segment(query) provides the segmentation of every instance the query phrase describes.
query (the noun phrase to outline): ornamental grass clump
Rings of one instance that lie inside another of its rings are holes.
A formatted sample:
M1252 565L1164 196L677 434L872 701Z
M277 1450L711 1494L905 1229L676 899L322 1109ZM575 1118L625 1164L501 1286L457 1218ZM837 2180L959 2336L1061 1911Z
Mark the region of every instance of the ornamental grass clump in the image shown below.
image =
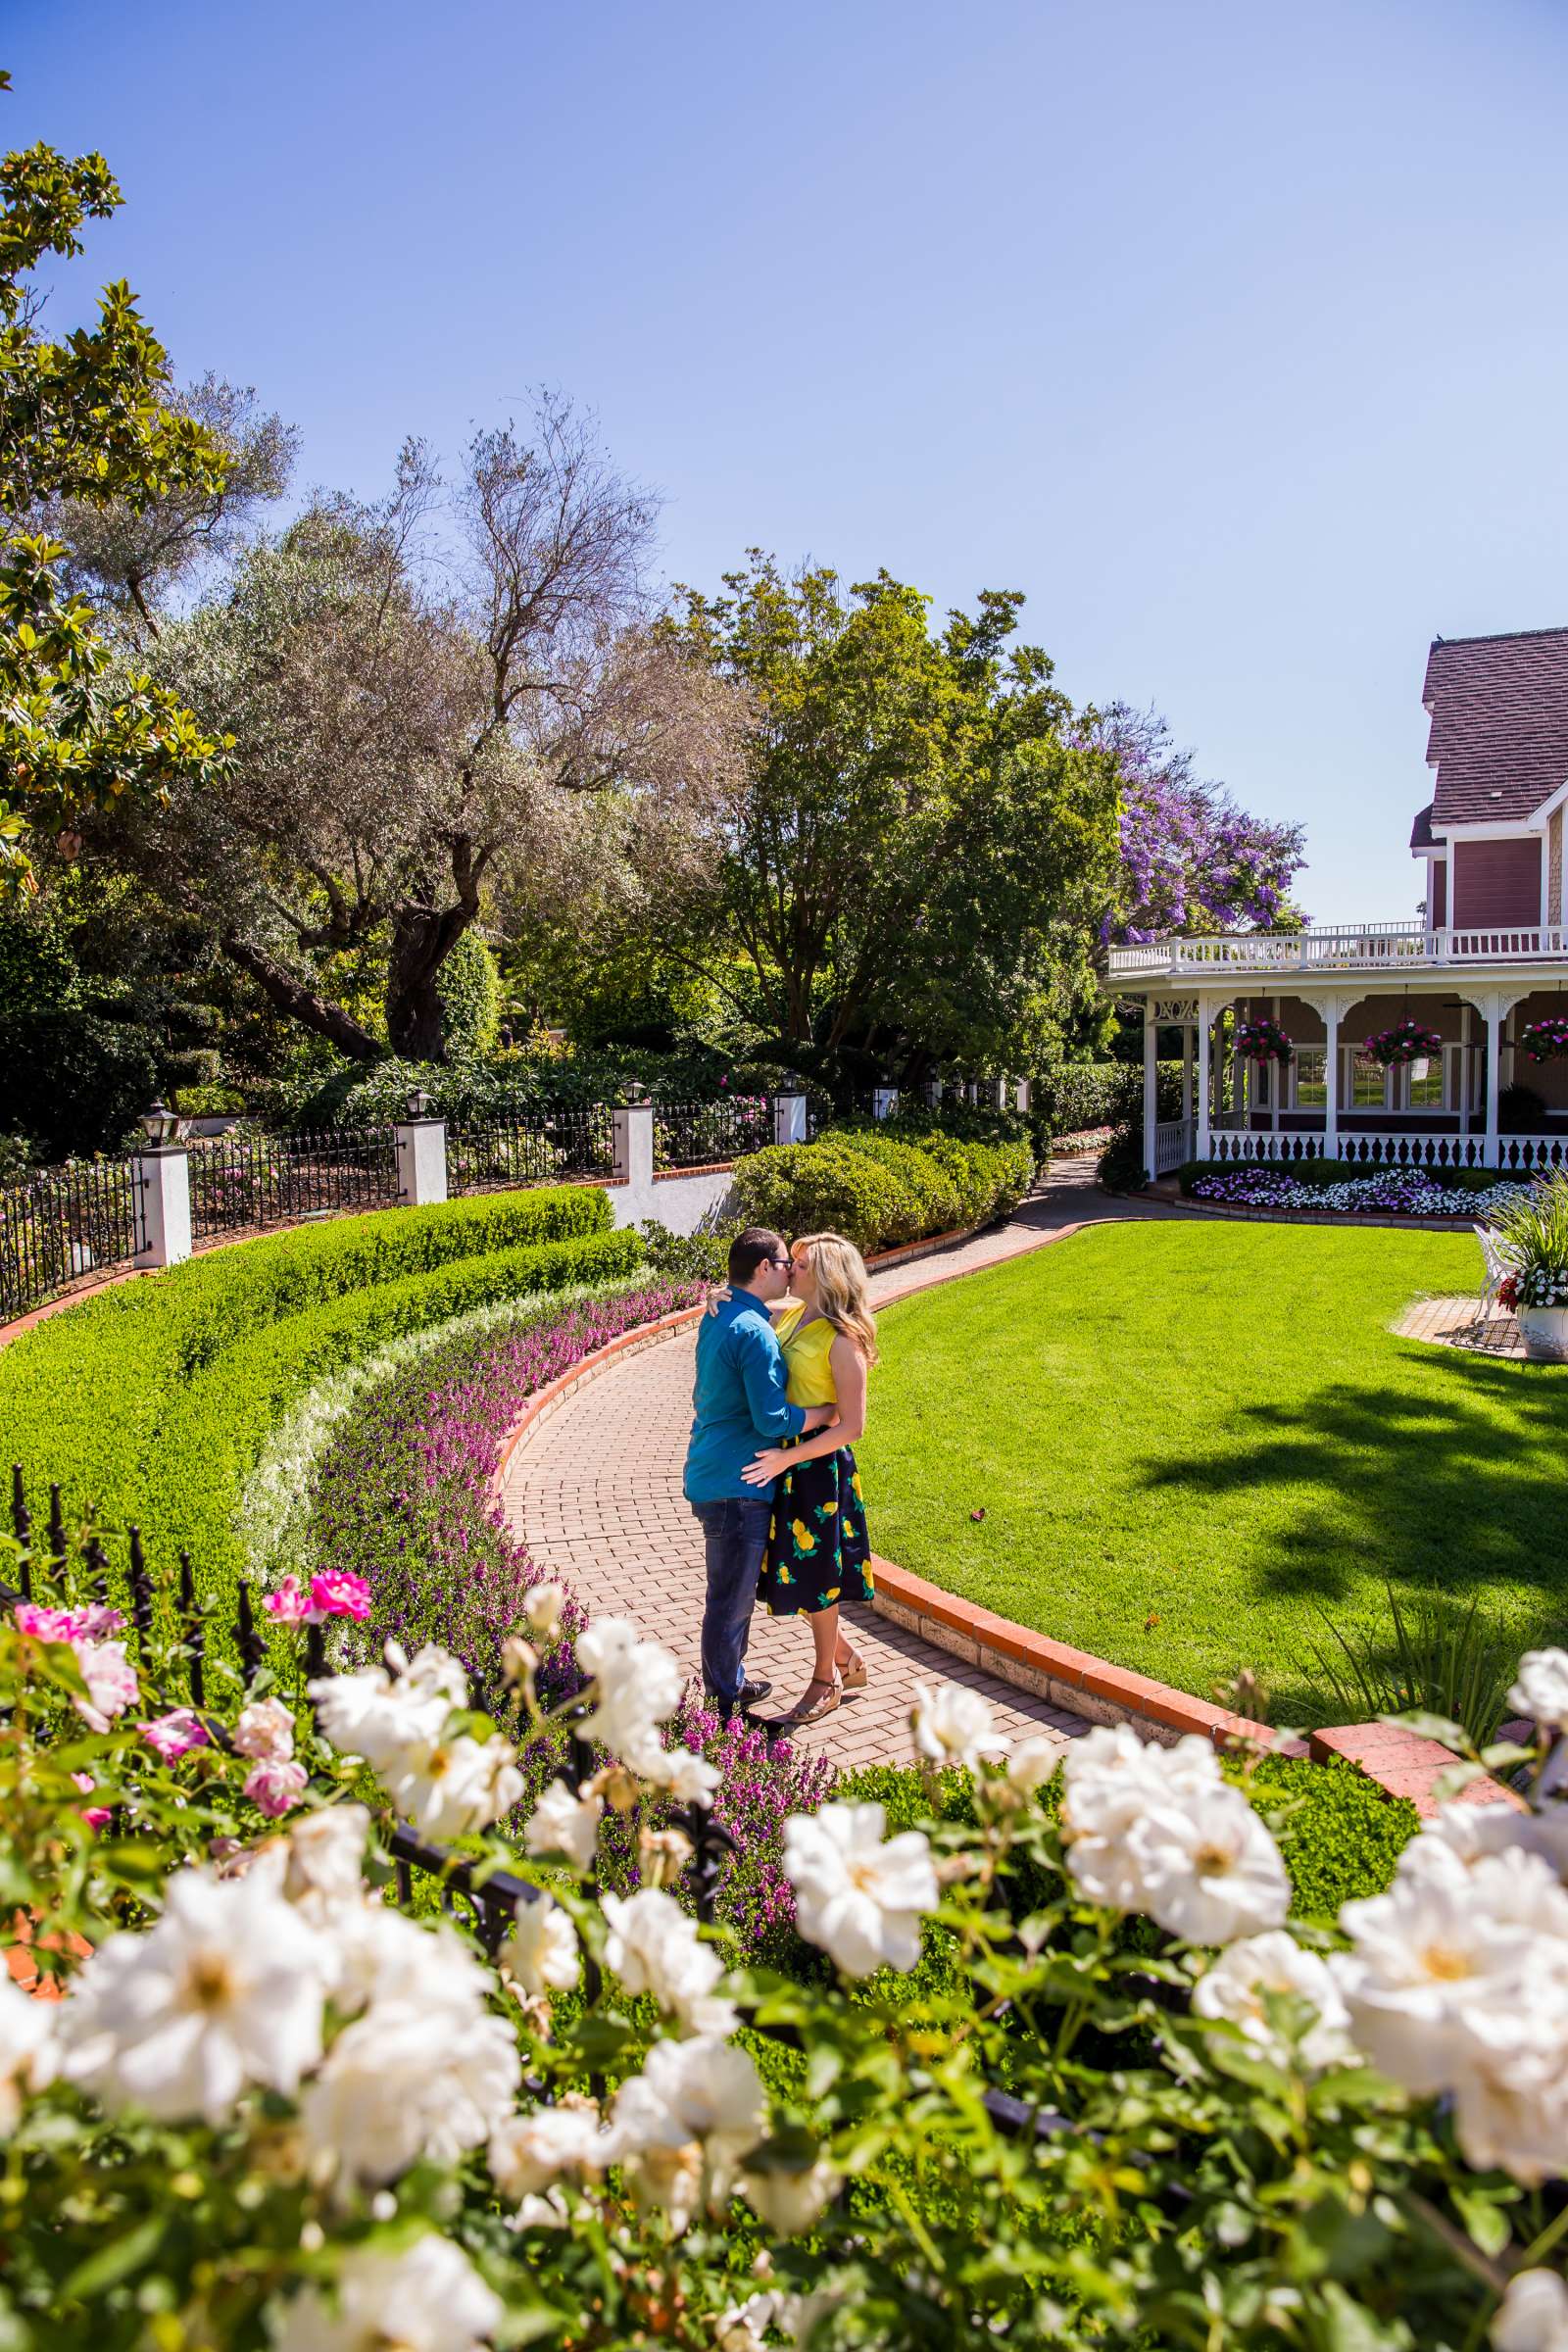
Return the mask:
M1511 1308L1568 1307L1568 1176L1558 1173L1538 1183L1525 1198L1503 1206L1495 1215L1501 1246L1511 1269L1498 1291L1499 1302Z

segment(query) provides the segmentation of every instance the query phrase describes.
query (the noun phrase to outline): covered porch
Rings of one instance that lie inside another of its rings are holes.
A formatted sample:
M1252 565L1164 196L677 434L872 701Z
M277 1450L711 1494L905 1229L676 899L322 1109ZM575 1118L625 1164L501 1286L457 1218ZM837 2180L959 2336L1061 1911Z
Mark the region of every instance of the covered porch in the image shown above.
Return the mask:
M1114 994L1139 998L1144 1017L1143 1135L1145 1165L1158 1178L1190 1160L1287 1161L1325 1157L1363 1166L1481 1167L1506 1173L1568 1165L1568 1059L1534 1060L1519 1044L1527 1023L1568 1015L1567 960L1546 974L1467 975L1448 968L1399 970L1394 986L1386 975L1320 988L1296 971L1269 986L1255 974L1183 991L1120 985ZM1368 1037L1413 1019L1439 1040L1431 1054L1387 1067L1365 1050ZM1233 1050L1236 1024L1260 1018L1270 1021L1292 1041L1291 1061L1255 1061ZM1183 1073L1176 1117L1159 1117L1159 1044L1175 1032Z

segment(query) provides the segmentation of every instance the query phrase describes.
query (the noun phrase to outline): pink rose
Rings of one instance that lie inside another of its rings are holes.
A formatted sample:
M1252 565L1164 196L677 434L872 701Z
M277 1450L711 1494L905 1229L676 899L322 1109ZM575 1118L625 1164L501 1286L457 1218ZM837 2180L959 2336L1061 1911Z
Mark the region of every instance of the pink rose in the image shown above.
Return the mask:
M110 1720L123 1712L138 1696L137 1678L120 1642L74 1643L77 1664L87 1688L87 1696L73 1698L74 1707L94 1732L107 1733Z
M86 1826L95 1831L109 1824L112 1819L112 1811L108 1807L81 1807L81 1817ZM81 1772L74 1772L70 1776L75 1788L84 1794L90 1794L97 1786L91 1775Z
M258 1760L245 1780L244 1791L269 1818L279 1818L297 1805L308 1784L309 1776L304 1766L294 1760Z
M240 1714L233 1729L232 1743L236 1752L257 1761L273 1763L286 1761L293 1754L294 1715L278 1698L270 1697L248 1704Z
M265 1594L262 1608L279 1624L292 1625L313 1621L312 1599L302 1589L296 1575L288 1574L274 1592Z
M369 1613L371 1597L370 1587L364 1578L347 1571L335 1570L318 1573L312 1580L311 1601L321 1616L342 1615L362 1622Z
M210 1743L208 1732L198 1717L189 1708L176 1708L160 1718L140 1723L137 1727L150 1746L167 1762L172 1762L190 1750Z
M99 1603L64 1610L23 1600L15 1605L14 1620L20 1633L47 1642L74 1643L86 1640L98 1640L117 1632L124 1621L121 1612Z

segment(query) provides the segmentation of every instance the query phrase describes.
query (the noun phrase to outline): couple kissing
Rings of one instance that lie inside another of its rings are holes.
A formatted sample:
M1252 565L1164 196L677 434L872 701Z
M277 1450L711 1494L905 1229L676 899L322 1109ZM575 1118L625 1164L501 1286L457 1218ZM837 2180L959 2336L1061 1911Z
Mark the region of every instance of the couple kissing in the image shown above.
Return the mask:
M864 1261L852 1244L834 1233L804 1236L791 1247L775 1232L754 1226L729 1247L727 1287L710 1292L698 1339L693 1424L682 1488L705 1536L707 1581L702 1639L703 1685L721 1718L752 1710L770 1694L771 1684L746 1676L745 1659L754 1606L760 1595L773 1616L806 1615L814 1648L810 1680L771 1728L786 1729L815 1720L838 1706L843 1690L865 1688L866 1668L841 1631L840 1602L870 1599L874 1588L860 1484L852 1448L864 1427L867 1376L877 1354Z

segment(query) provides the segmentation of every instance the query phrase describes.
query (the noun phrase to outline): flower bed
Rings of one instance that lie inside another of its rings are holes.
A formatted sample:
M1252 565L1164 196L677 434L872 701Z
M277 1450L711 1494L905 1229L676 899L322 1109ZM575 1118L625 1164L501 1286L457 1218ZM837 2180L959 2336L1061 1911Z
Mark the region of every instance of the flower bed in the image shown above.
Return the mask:
M353 1638L359 1655L373 1659L389 1638L413 1648L432 1640L451 1649L494 1699L502 1642L520 1621L523 1596L540 1574L505 1524L490 1490L503 1443L530 1396L620 1334L697 1301L699 1290L688 1284L645 1284L533 1315L519 1328L456 1339L393 1376L351 1409L316 1470L302 1554L313 1570L342 1570L364 1577L371 1589L371 1610ZM558 1672L568 1670L569 1643L559 1655ZM574 1601L570 1633L582 1622Z
M1278 1210L1303 1210L1490 1220L1530 1194L1531 1186L1499 1179L1483 1186L1443 1185L1429 1170L1396 1167L1323 1183L1262 1162L1240 1166L1186 1168L1181 1173L1181 1188L1187 1197L1230 1205Z

